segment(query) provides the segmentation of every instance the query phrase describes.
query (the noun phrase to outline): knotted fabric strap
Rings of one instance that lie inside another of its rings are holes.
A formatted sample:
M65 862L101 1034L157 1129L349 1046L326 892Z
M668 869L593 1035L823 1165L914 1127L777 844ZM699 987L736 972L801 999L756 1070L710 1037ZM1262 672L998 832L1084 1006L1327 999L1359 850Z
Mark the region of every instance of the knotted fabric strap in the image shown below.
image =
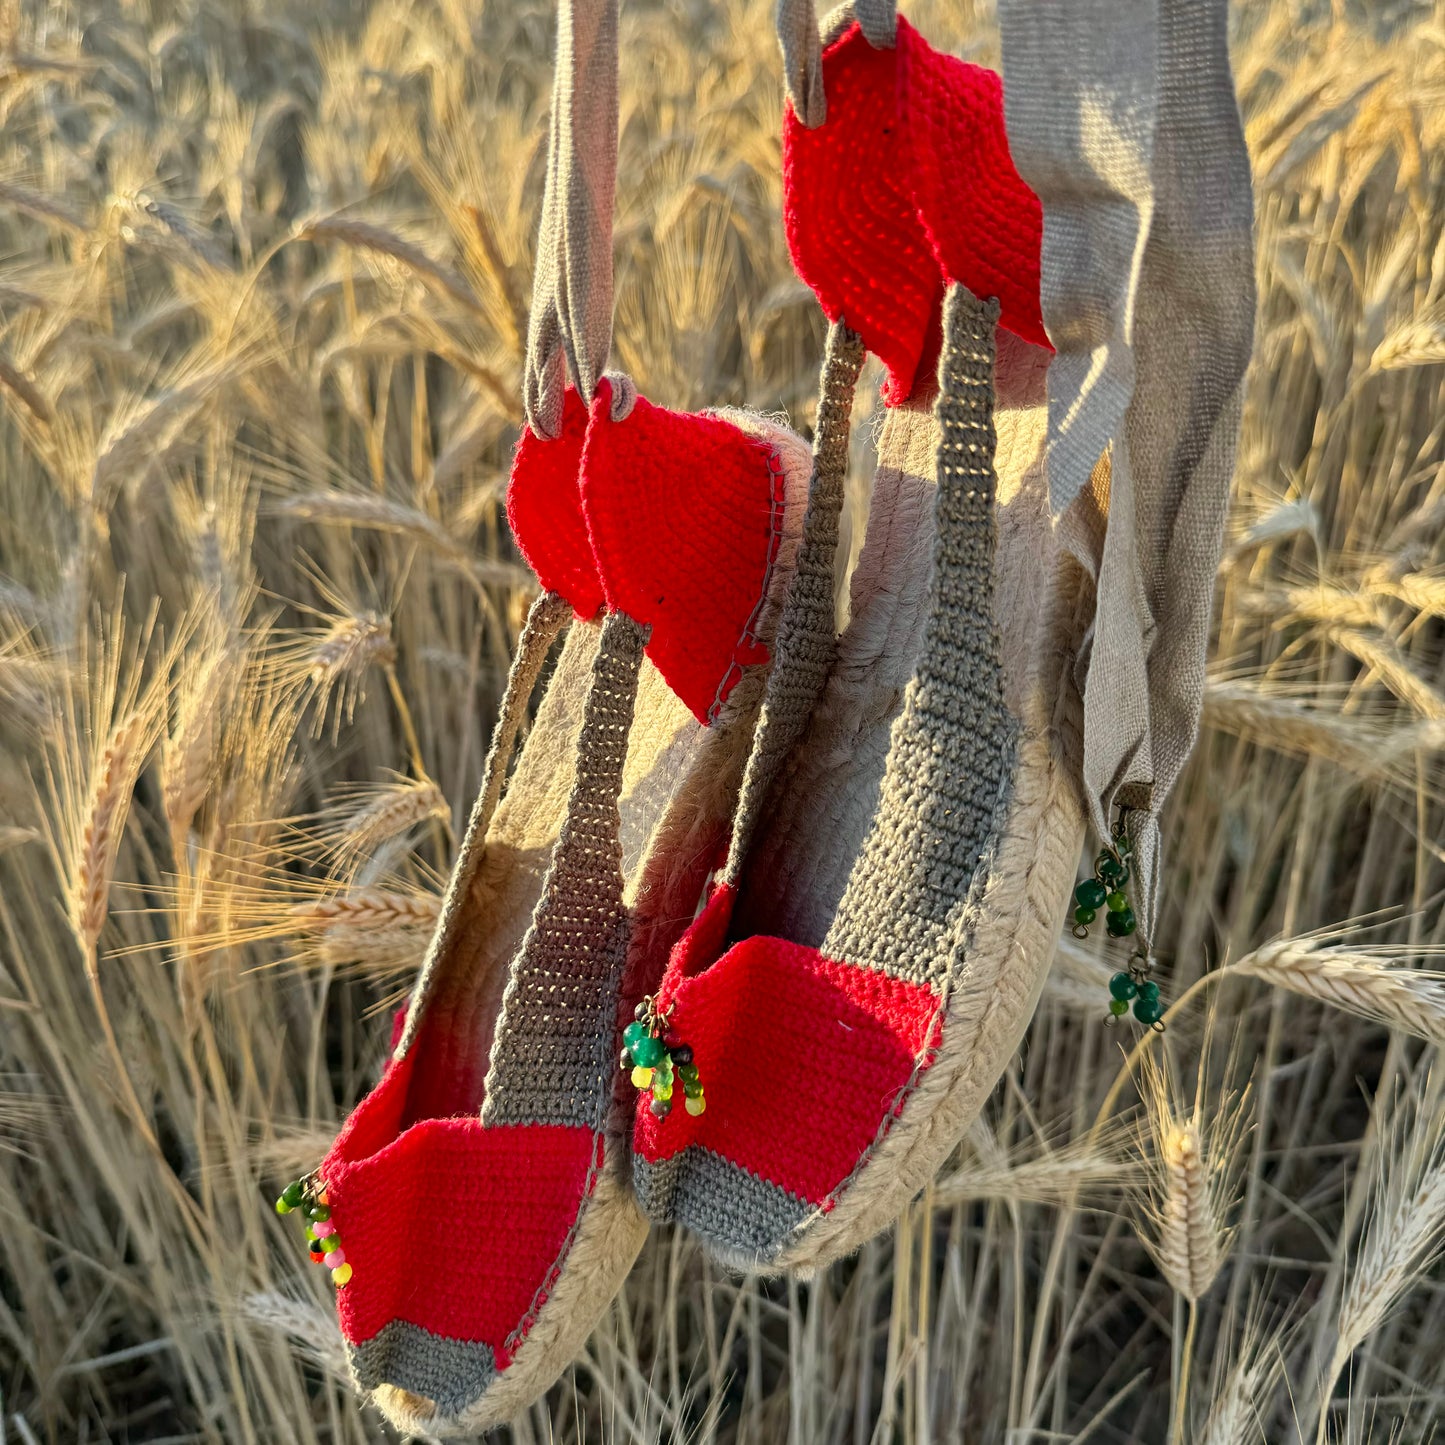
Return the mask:
M1127 805L1141 874L1140 920L1147 936L1155 925L1159 812L1196 740L1213 588L1242 407L1242 381L1252 347L1255 302L1251 176L1228 57L1226 0L1000 0L1006 119L1013 161L1043 202L1042 310L1056 353L1049 370L1049 474L1053 509L1060 516L1085 487L1102 451L1112 442L1107 526L1098 525L1096 509L1074 509L1064 521L1065 540L1097 580L1096 617L1082 671L1085 703L1084 780L1095 825L1103 834L1113 808Z
M545 187L538 241L524 383L524 400L528 422L538 434L552 439L560 429L567 366L581 395L590 402L610 351L613 296L612 222L616 181L618 117L618 0L559 0L557 48Z
M777 0L776 27L783 57L785 85L795 112L804 125L814 129L826 120L826 100L822 79L822 51L825 46L813 0ZM892 48L896 34L896 0L851 0L830 13L825 27L830 44L855 19L867 40L875 49Z

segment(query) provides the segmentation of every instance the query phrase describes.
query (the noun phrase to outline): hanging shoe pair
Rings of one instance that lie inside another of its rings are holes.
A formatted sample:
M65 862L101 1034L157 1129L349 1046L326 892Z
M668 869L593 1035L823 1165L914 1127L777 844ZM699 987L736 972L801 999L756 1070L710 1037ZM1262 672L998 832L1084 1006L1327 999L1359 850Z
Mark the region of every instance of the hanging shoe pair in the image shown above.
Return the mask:
M685 1042L708 1099L704 1114L663 1116L640 1102L634 1121L634 1186L649 1215L688 1226L718 1258L741 1267L813 1269L853 1250L888 1223L936 1171L1003 1070L1031 1015L1068 901L1082 838L1083 812L1058 737L1071 720L1068 670L1082 621L1069 567L1054 551L1042 457L1047 355L1037 302L1040 208L1009 162L998 77L935 52L901 19L894 49L876 49L849 23L823 52L827 121L812 132L790 113L785 134L785 212L794 262L830 317L855 329L889 371L868 535L853 579L851 616L820 702L765 811L736 815L730 859L700 916L674 950L652 1008L668 1033Z
M316 1174L293 1189L337 1283L342 1329L357 1382L398 1426L437 1434L482 1429L524 1409L572 1358L625 1275L646 1232L630 1182L650 1216L681 1220L729 1262L812 1266L839 1255L885 1225L932 1172L995 1081L1031 1013L1079 851L1080 813L1059 753L1077 608L1052 545L1039 450L1045 353L1037 317L1038 207L1008 163L996 78L933 53L900 21L895 51L874 50L850 27L826 51L827 124L807 134L790 118L786 140L788 241L831 320L811 467L796 438L759 422L662 412L610 377L564 400L558 437L523 434L508 498L516 536L547 590L527 621L463 851L391 1062ZM887 363L889 411L848 631L834 638L833 573L852 398L865 345ZM511 752L551 645L573 622L503 798ZM944 166L969 177L969 215L940 203ZM1001 406L994 415L996 301L1003 300ZM701 915L693 909L723 848L728 858Z

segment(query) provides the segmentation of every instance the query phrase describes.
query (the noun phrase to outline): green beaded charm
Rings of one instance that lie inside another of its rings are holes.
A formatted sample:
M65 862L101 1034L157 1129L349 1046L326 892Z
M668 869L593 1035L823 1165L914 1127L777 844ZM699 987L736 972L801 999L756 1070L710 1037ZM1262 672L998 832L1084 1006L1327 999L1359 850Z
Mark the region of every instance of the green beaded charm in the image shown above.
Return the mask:
M1126 1004L1140 992L1139 986L1128 972L1120 972L1113 975L1109 983L1110 993L1115 1001L1122 1001Z
M1141 996L1134 1001L1133 1011L1136 1018L1139 1022L1151 1026L1157 1024L1162 1018L1165 1011L1162 1000L1158 998L1148 999Z
M1121 910L1110 911L1106 916L1106 930L1111 936L1120 938L1130 936L1135 930L1138 923L1132 910L1127 907Z
M653 1036L644 1036L630 1047L635 1064L644 1068L654 1068L664 1056L665 1049L661 1039Z
M1095 858L1094 877L1081 880L1074 892L1073 934L1080 938L1088 937L1089 926L1096 921L1099 909L1106 908L1105 929L1111 938L1127 938L1135 933L1139 923L1125 891L1132 875L1132 847L1122 813L1114 828L1111 846L1105 846ZM1164 1008L1158 985L1147 977L1151 964L1146 949L1137 950L1128 969L1115 973L1109 981L1110 1001L1106 1023L1113 1025L1130 1011L1131 1001L1136 1020L1162 1031Z
M305 1220L304 1233L309 1256L314 1261L321 1262L329 1252L342 1250L341 1242L329 1203L325 1184L315 1172L289 1184L276 1201L275 1208L281 1214L299 1212ZM347 1264L343 1252L340 1263L332 1271L332 1281L338 1288L344 1286L352 1276L351 1266Z
M624 1029L623 1069L630 1072L634 1086L650 1095L650 1111L659 1120L665 1119L672 1110L676 1085L680 1081L689 1113L694 1113L693 1102L702 1100L702 1086L691 1047L665 1031L666 1014L658 1009L653 998L648 996L636 1006L636 1020Z

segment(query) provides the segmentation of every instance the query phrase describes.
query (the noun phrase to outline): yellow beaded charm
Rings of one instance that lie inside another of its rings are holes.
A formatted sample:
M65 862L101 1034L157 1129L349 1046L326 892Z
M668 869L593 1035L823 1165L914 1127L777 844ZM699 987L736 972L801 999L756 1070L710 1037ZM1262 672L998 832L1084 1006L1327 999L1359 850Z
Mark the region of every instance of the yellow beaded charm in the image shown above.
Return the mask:
M652 1092L651 1109L656 1119L666 1118L673 1106L675 1087L681 1084L688 1113L695 1116L703 1112L703 1088L691 1047L668 1032L666 1012L659 1010L653 998L648 996L637 1005L634 1021L624 1030L621 1066L629 1073L634 1087Z

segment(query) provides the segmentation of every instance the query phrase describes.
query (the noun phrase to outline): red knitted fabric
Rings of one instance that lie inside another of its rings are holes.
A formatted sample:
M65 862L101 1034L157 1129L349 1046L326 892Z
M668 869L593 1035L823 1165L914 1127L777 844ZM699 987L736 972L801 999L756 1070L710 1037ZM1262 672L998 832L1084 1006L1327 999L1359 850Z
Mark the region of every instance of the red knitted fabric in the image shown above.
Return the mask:
M1001 324L1031 343L1050 346L1040 311L1039 288L1042 218L1040 201L1015 170L1009 151L1004 118L1002 81L996 73L934 50L907 21L899 20L897 32L900 131L910 141L913 194L918 213L946 283L961 282L978 297L999 299Z
M920 375L930 375L938 343L934 323L946 283L959 280L977 295L1000 299L1002 324L1032 342L1047 346L1038 297L1042 219L1040 203L1012 165L1004 124L1001 83L996 73L938 53L901 17L894 50L873 50L855 23L823 54L827 120L811 131L787 107L783 135L784 217L790 251L799 276L813 289L830 320L845 320L889 370L883 398L892 405L908 397Z
M845 321L889 370L883 397L891 404L902 401L912 391L930 321L941 305L943 286L915 205L898 141L896 101L898 51L873 49L855 24L825 52L823 70L828 119L821 127L809 130L786 106L783 133L784 222L790 253L799 277L813 290L830 321Z
M646 651L659 672L700 721L711 722L745 666L766 661L769 654L754 632L779 544L783 495L782 471L770 447L717 416L671 412L638 397L622 422L611 419L611 381L602 380L589 411L574 388L567 388L560 436L551 442L524 428L514 460L507 496L508 518L519 547L544 587L565 597L580 617L591 618L606 604L653 628Z
M507 516L517 545L545 589L567 598L580 618L592 618L603 606L604 598L581 506L579 474L588 422L588 408L574 388L566 388L561 431L555 441L540 437L525 426L516 450L507 491Z
M638 1097L633 1149L652 1162L671 1157L690 1145L700 1146L825 1209L885 1125L932 1039L940 1003L932 989L825 957L817 950L772 937L752 936L722 952L736 891L721 885L674 951L658 997L672 1035L691 1046L706 1093L706 1112L696 1118L677 1106L661 1121L652 1114L646 1092Z
M610 417L611 383L603 380L594 398L582 466L582 504L609 607L653 628L646 652L670 687L701 722L711 721L745 666L767 660L769 653L754 632L779 544L784 476L771 448L715 415L675 413L638 398L622 422Z
M345 1124L322 1167L332 1214L354 1277L336 1293L341 1327L348 1342L363 1344L392 1319L404 1320L450 1339L486 1342L504 1368L517 1341L508 1338L528 1313L563 1245L592 1179L593 1134L589 1129L539 1125L483 1128L478 1117L433 1118L404 1129L400 1127L415 1050L393 1066ZM436 1235L430 1248L418 1242Z

